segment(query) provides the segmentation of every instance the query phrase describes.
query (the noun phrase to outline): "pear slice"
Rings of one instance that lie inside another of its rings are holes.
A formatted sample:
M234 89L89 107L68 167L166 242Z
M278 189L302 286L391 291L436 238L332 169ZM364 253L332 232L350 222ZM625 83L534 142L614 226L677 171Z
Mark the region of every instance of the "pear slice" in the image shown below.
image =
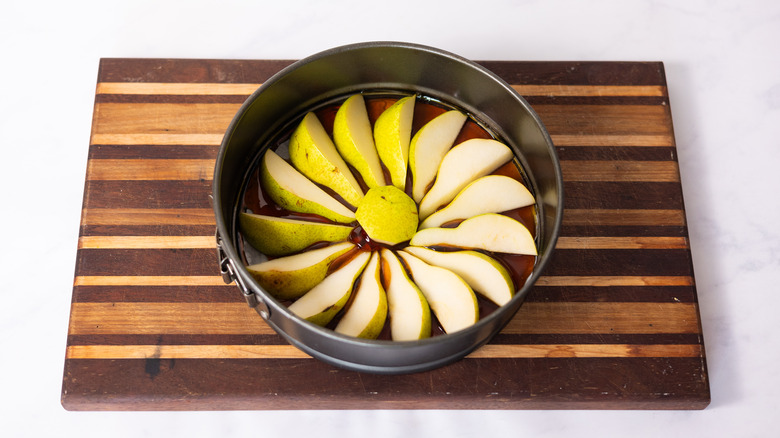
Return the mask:
M369 188L377 187L386 185L383 171L374 141L371 125L363 96L358 93L348 98L339 108L335 116L333 130L333 139L336 147L341 156L360 173L364 181Z
M428 228L417 232L410 242L411 246L449 246L467 249L481 249L493 252L529 255L537 255L537 251L533 237L527 228L521 223L507 216L493 213L487 213L467 219L455 228Z
M351 223L355 221L354 212L349 209L309 180L273 151L269 150L264 153L261 170L261 183L265 191L277 205L290 211L316 214L339 223Z
M363 195L362 189L338 151L316 115L311 112L306 114L290 138L289 147L290 158L294 167L311 180L330 188L352 206L357 206Z
M452 146L466 120L466 115L456 110L451 110L436 117L419 129L410 142L409 157L409 167L412 174L412 196L415 202L420 202L436 176L439 166L445 154Z
M470 139L450 149L442 159L434 184L430 190L424 197L419 205L419 216L424 219L439 207L448 203L467 185L479 177L489 174L513 158L512 150L504 144L493 139Z
M418 257L427 263L451 270L467 282L472 289L500 306L507 303L514 294L514 286L509 272L496 260L480 252L467 250L466 251L442 252L420 247L407 247L406 251Z
M276 217L243 212L239 216L239 223L242 234L253 247L265 254L273 257L291 254L302 250L318 242L333 242L346 240L353 228L345 225L321 223Z
M474 181L462 189L448 205L427 217L420 225L420 229L438 227L445 223L453 220L464 219L486 213L498 213L534 204L534 197L523 184L515 179L504 175L487 175Z
M356 246L349 242L343 242L323 248L305 252L298 254L279 258L248 266L247 270L263 288L277 298L282 299L294 299L299 297L321 282L327 274L330 263Z
M352 292L354 285L369 259L371 253L361 252L349 262L326 277L303 296L288 307L289 310L298 316L320 326L326 326L346 304Z
M410 240L417 230L418 224L417 206L407 194L394 186L390 185L370 189L359 205L355 214L358 222L372 240L391 246Z
M371 258L363 272L353 300L334 330L338 333L366 339L376 339L383 329L387 315L387 297L380 280L380 257L379 252L373 252Z
M393 186L403 191L405 190L410 146L412 125L416 100L416 96L408 96L400 99L380 114L374 125L373 131L375 144L379 157L389 172Z
M450 270L430 265L418 258L406 252L399 252L400 256L406 263L411 273L413 280L422 292L445 332L452 333L466 328L477 322L479 315L477 299L473 291L463 279Z
M383 273L387 287L386 291L387 297L391 336L394 341L402 341L415 340L430 337L431 327L430 309L427 301L418 287L410 278L398 258L389 249L382 249Z

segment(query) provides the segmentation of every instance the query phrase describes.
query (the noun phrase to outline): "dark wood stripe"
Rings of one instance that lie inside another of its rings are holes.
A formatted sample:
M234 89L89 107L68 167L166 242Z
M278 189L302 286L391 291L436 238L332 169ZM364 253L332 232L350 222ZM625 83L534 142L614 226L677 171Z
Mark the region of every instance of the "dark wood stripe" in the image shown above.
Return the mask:
M537 105L533 108L539 115L551 135L563 134L578 135L672 135L670 125L671 117L668 107L639 105L632 106L628 105L617 106L613 105Z
M591 226L583 225L566 225L564 224L561 229L561 236L603 237L610 236L656 236L687 237L688 235L687 228L682 226L599 226L595 225Z
M554 62L542 61L536 62L492 61L479 61L477 62L495 73L511 84L537 84L598 85L666 85L663 64L658 62Z
M708 393L706 374L701 358L602 358L466 359L434 371L392 377L339 370L318 361L306 359L150 359L86 360L65 360L63 402L66 409L75 410L290 409L542 409L546 408L683 409L704 408L710 399L702 400L702 394ZM464 383L463 376L481 376L469 382L467 391L473 397L452 396L453 392L463 393ZM183 404L180 388L181 382L187 382L187 400ZM664 370L663 379L659 378L660 370ZM226 397L226 388L232 396Z
M97 82L131 82L232 83L261 83L267 80L274 74L295 61L291 60L214 60L192 59L130 59L102 58ZM512 84L553 84L590 85L665 85L663 64L658 62L556 62L476 61Z
M292 63L292 60L266 60L260 61L238 60L169 59L160 59L102 58L100 64L100 69L98 75L98 82L155 82L178 83L261 83L267 80L273 75Z
M215 145L189 145L185 146L179 145L91 145L89 149L89 159L136 159L140 157L147 159L214 159L218 156L219 146Z
M120 180L91 180L86 182L86 189L90 195L84 199L84 208L205 208L211 208L208 197L212 190L212 182L208 180L155 180L128 181Z
M137 275L156 276L198 276L219 275L216 253L216 249L80 249L77 253L77 271L79 276L133 276Z
M605 160L626 161L677 161L677 157L676 148L672 147L591 147L580 146L576 147L555 147L561 161L575 161L586 160L601 161Z
M242 104L250 95L191 95L169 94L96 94L96 102L101 103L217 103Z
M220 303L240 302L244 300L236 285L226 285L224 286L74 286L73 291L73 302L187 302Z
M679 182L632 182L564 181L564 202L565 208L572 209L660 209L679 210L683 209L681 186Z
M550 276L616 276L623 275L646 276L681 276L690 275L691 271L690 251L686 249L643 250L574 250L558 249L553 254L551 262L545 270L545 275ZM657 262L664 259L663 264Z
M161 224L159 225L82 225L80 228L80 236L199 236L211 235L215 234L215 225L169 225Z
M581 286L535 286L526 297L525 302L673 302L696 302L696 291L694 286L621 286L603 287Z

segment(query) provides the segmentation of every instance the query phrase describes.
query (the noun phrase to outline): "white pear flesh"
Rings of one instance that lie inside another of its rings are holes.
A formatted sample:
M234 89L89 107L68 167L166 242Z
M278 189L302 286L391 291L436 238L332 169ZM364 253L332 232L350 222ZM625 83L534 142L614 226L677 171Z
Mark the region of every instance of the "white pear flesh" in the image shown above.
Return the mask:
M370 253L363 251L346 264L326 277L299 299L289 306L289 310L300 317L321 326L326 326L346 304L352 292L354 284L360 275L369 259Z
M532 195L525 185L513 178L502 175L487 175L474 181L462 189L447 206L435 212L423 220L420 225L420 229L438 227L450 221L464 219L487 213L498 213L532 205L535 201Z
M504 144L494 139L470 139L450 149L442 159L434 184L421 201L419 207L419 214L421 218L425 218L435 211L439 207L448 203L467 185L480 177L485 176L512 159L513 154L510 148Z
M409 268L413 280L425 297L445 332L452 333L462 330L476 323L479 317L478 303L474 292L464 280L456 274L449 270L428 264L407 252L401 251L399 255Z
M358 93L349 97L339 108L334 118L333 137L336 148L345 161L354 167L360 174L366 184L370 188L386 185L384 174L374 141L372 129L363 96Z
M353 300L345 313L333 331L346 335L367 339L376 339L384 327L387 315L387 299L385 291L381 283L380 258L379 252L373 252L371 258L363 272Z
M446 246L467 249L480 249L492 252L527 255L538 255L534 239L529 230L520 222L507 216L493 213L487 213L467 219L454 228L428 228L417 232L410 241L411 246Z
M416 96L408 96L400 99L380 114L375 123L373 132L375 145L380 159L388 170L393 185L403 191L405 190L407 174L412 125L416 100Z
M422 200L429 186L434 180L440 164L444 156L453 145L466 120L466 115L456 110L450 110L436 117L421 127L415 134L410 143L409 158L409 167L412 174L412 198L418 203Z
M350 223L355 221L355 213L308 179L273 151L269 149L264 155L261 170L261 183L264 190L275 203L284 209L295 212L316 214L339 223Z
M391 338L395 341L410 341L430 337L431 325L430 309L427 301L417 285L410 279L405 269L393 252L387 249L382 249L383 273L387 286L386 290L390 323Z
M331 262L356 246L350 242L342 242L322 248L284 257L277 258L253 265L247 266L247 270L255 278L259 285L274 296L281 299L294 299L303 295L323 280L326 276Z
M318 242L333 242L346 240L354 227L344 225L315 222L242 212L239 216L239 221L241 232L251 246L266 255L275 257L298 252Z
M338 152L332 140L315 114L309 111L304 117L291 136L289 144L289 152L291 161L294 167L308 178L331 189L352 206L356 206L363 196L362 189L344 160Z
M472 289L500 306L507 303L514 296L514 284L508 271L498 261L480 252L467 250L465 251L445 252L419 247L407 247L406 251L418 257L427 263L451 270L465 280Z

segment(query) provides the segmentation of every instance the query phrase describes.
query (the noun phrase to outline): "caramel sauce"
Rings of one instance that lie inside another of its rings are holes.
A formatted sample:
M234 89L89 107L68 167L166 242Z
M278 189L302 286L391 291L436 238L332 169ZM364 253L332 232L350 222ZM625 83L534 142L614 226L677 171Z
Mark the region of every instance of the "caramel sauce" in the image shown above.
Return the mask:
M259 168L257 164L245 187L241 210L271 216L328 223L332 221L317 215L288 211L275 204L264 192L260 183ZM377 251L388 246L372 240L358 223L353 222L354 227L347 240L355 244L355 248L337 258L329 265L328 274L343 266L355 257L358 253L366 251ZM517 290L531 274L536 260L534 256L493 253L481 251L499 261L509 272ZM418 97L415 106L412 127L412 136L424 125L437 116L453 108L433 100ZM369 120L373 126L380 114L403 96L395 95L375 95L367 94L365 99ZM454 145L473 138L495 138L488 130L469 117L455 140ZM536 237L536 209L534 205L500 213L522 222ZM341 102L329 104L315 110L317 116L328 134L332 137L334 118ZM524 178L518 166L513 160L498 168L493 174L509 176L525 184ZM293 127L278 138L271 148L284 157L288 155L286 150ZM489 315L499 307L477 293L480 319ZM435 316L431 312L431 336L446 334ZM318 184L324 190L349 208L354 211L356 207L351 205L329 188ZM378 339L391 340L390 327L390 314ZM390 281L389 271L382 262L382 284L386 289ZM350 166L351 171L364 190L368 189L360 174ZM335 328L348 305L326 327ZM328 246L328 242L317 242L303 251ZM411 172L407 172L407 194L411 194ZM456 227L462 220L447 222L441 227ZM445 251L459 250L459 248L433 247L434 250ZM399 250L405 247L409 242L404 242L389 249ZM387 183L391 183L389 172L382 163ZM246 262L254 263L250 254L243 251ZM359 280L353 287L353 293L359 286ZM407 271L409 271L402 259L399 258ZM288 305L292 302L283 301L282 304ZM354 298L354 292L349 301Z

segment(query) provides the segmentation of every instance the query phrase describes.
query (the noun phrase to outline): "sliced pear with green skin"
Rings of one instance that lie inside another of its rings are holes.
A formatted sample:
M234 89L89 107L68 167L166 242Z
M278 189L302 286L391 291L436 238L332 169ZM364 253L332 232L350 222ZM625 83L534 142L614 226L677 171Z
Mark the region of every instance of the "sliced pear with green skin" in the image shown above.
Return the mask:
M472 289L489 299L499 306L507 303L514 294L514 284L508 271L496 260L482 253L472 250L449 252L436 251L420 247L409 247L404 250L430 264L451 270L467 282Z
M318 284L326 277L330 263L356 246L349 242L343 242L334 245L289 256L274 259L246 267L249 272L263 288L277 298L282 299L295 299L301 296Z
M448 203L467 185L479 177L487 175L512 159L513 154L510 148L504 144L494 139L470 139L450 149L442 159L434 184L419 204L419 216L424 219L434 212L437 208Z
M436 117L419 129L410 142L409 159L409 167L412 174L412 198L418 203L422 200L428 187L434 180L440 164L444 156L452 146L466 120L466 115L456 110L451 110Z
M418 287L409 277L405 269L393 252L387 249L382 249L383 273L387 287L386 291L387 295L391 337L395 341L403 341L416 340L430 337L431 331L431 324L430 309L427 301Z
M417 230L418 224L417 206L411 198L404 192L394 186L384 186L370 189L360 204L355 214L358 221L368 236L373 240L391 246L410 240Z
M487 213L467 219L455 228L428 228L417 232L410 242L411 246L448 246L469 249L482 249L487 251L503 253L527 255L537 255L537 251L533 237L527 228L521 223L507 216L493 213Z
M532 205L536 201L525 185L513 178L502 175L487 175L474 181L462 189L448 205L427 217L420 225L420 229L438 227L447 222L454 220L464 219L486 213L498 213Z
M428 264L415 256L403 251L398 254L405 262L411 272L412 279L422 292L445 332L452 333L466 328L476 323L479 317L479 312L477 299L473 291L461 277L449 270Z
M386 294L381 282L380 265L380 256L378 252L373 252L370 260L364 270L354 297L349 307L335 328L335 332L351 336L367 339L376 339L384 327L387 316L388 307Z
M355 221L355 213L308 179L273 151L269 150L264 155L260 175L263 189L276 204L285 209L296 212L316 214L339 223L351 223Z
M346 264L326 277L299 299L289 306L289 310L298 316L320 326L326 326L346 304L352 292L354 285L370 258L370 252L361 252Z
M394 186L403 191L405 190L408 165L412 126L416 96L409 96L400 99L380 114L375 123L373 132L375 145L380 159L388 170Z
M239 216L239 223L242 234L251 245L264 254L274 257L292 254L300 251L318 242L330 242L345 241L354 227L344 225L323 223L283 218L243 212Z
M314 182L324 185L332 190L353 206L357 206L363 195L362 189L345 162L336 149L335 145L314 113L310 112L306 114L290 138L289 147L290 158L294 167L300 172Z
M386 185L384 174L374 141L371 124L368 115L364 98L358 93L348 98L339 108L335 116L333 130L333 138L336 148L345 161L354 167L360 174L369 188L377 187Z

